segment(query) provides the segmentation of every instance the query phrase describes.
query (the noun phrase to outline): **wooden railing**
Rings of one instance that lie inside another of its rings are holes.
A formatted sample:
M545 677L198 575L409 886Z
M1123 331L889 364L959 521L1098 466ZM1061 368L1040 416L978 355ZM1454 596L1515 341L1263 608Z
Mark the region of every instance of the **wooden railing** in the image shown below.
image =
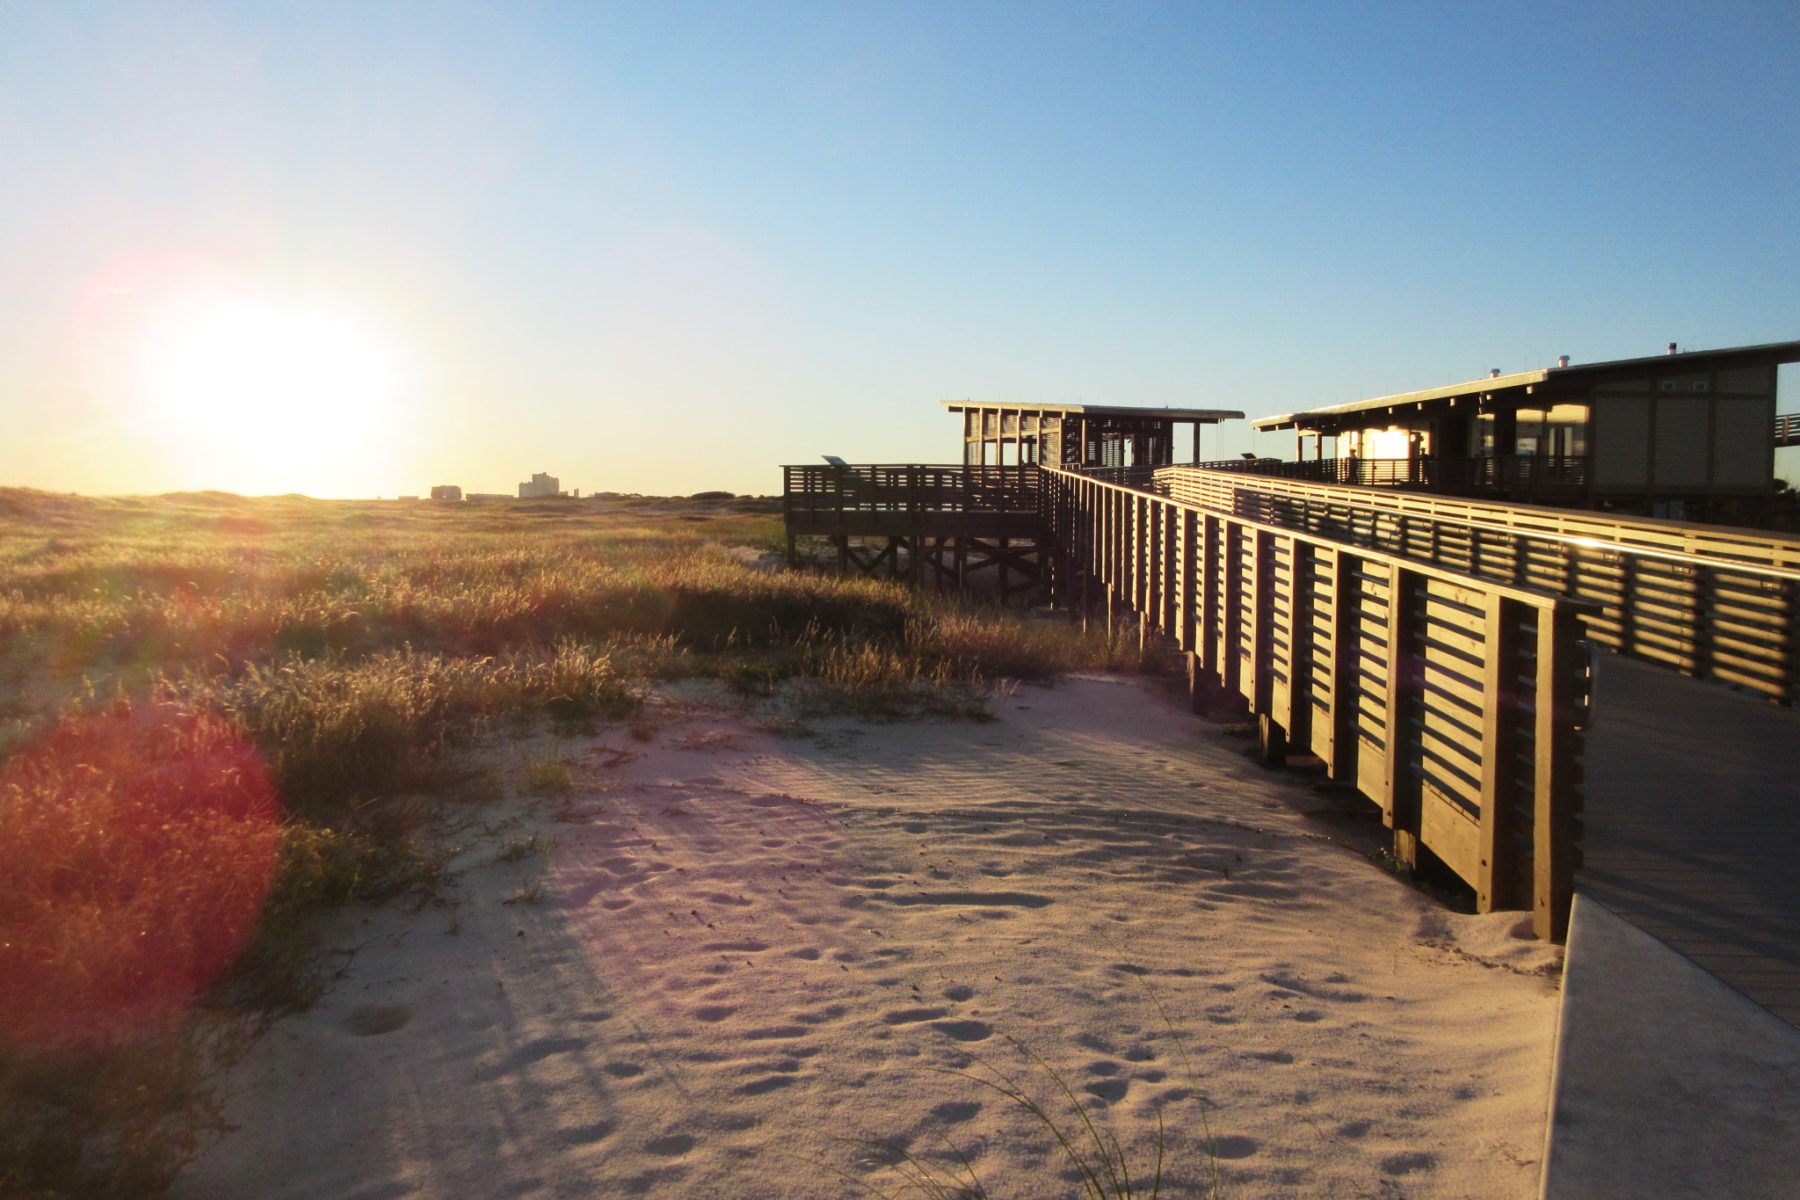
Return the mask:
M1777 447L1800 445L1800 414L1786 414L1776 416L1774 443Z
M1154 490L1200 506L1438 565L1484 579L1548 591L1589 602L1594 606L1583 618L1588 636L1601 646L1695 676L1739 685L1787 705L1800 700L1800 538L1667 521L1616 518L1589 512L1345 488L1190 468L1165 468L1157 473Z
M805 533L874 533L889 529L900 533L934 515L1027 513L1033 520L1039 508L1039 472L1036 466L941 466L906 464L902 465L784 466L784 518L790 531Z
M1502 493L1511 496L1540 493L1561 495L1587 491L1590 460L1584 456L1508 455L1465 458L1421 457L1386 459L1349 457L1295 461L1266 458L1249 458L1197 465L1198 468L1314 482L1372 487L1412 487L1437 493L1461 494Z
M1578 858L1581 761L1592 665L1578 629L1583 603L1530 589L1465 576L1416 560L1066 471L1044 471L1044 520L1065 566L1058 576L1064 593L1098 588L1177 640L1199 669L1245 699L1274 735L1325 760L1334 779L1354 785L1380 807L1402 855L1423 844L1473 887L1480 909L1530 908L1540 937L1563 936Z

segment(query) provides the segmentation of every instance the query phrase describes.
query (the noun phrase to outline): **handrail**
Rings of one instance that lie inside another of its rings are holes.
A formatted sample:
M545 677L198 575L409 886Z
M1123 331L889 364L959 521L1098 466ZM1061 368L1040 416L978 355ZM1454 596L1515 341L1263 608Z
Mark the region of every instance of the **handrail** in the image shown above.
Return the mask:
M1800 567L1800 536L1767 531L1751 531L1668 519L1618 516L1591 510L1430 494L1421 492L1284 478L1247 464L1243 469L1180 466L1160 468L1159 475L1216 471L1233 475L1233 483L1246 484L1245 476L1254 476L1254 486L1286 494L1327 495L1360 505L1450 519L1487 519L1510 528L1543 532L1588 527L1601 539L1653 546L1676 537L1702 548L1699 552L1737 561Z
M1177 640L1198 672L1243 697L1272 735L1320 755L1335 778L1355 786L1381 808L1401 856L1411 861L1422 845L1475 887L1479 908L1529 907L1541 937L1562 937L1579 853L1580 762L1592 667L1576 622L1592 605L1525 586L1475 578L1441 566L1068 471L1044 469L1044 520L1063 566L1055 574L1065 600L1091 601L1097 584L1109 610L1122 603Z
M1403 502L1367 490L1166 467L1155 481L1158 490L1215 510L1239 513L1448 566L1483 578L1512 580L1599 602L1599 610L1585 618L1590 638L1607 648L1689 674L1742 686L1786 705L1800 700L1800 540L1642 520L1415 497Z
M784 466L783 513L788 525L831 519L840 523L873 513L891 517L922 517L928 514L993 512L1034 513L1038 507L1038 474L1035 465L1003 466L901 464L816 465Z

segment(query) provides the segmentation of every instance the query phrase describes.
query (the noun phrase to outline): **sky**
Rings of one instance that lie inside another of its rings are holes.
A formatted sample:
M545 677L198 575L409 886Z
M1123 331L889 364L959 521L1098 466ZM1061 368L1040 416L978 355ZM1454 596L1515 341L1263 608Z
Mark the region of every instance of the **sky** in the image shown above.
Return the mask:
M958 461L960 428L939 402L1122 404L1240 409L1256 417L1554 364L1800 338L1800 8L1783 3L1206 4L908 3L102 4L0 0L0 485L109 495L199 489L340 496L419 494L440 483L505 493L539 470L586 491L778 493L781 463ZM1203 456L1292 452L1291 438L1231 423L1206 433ZM1800 411L1800 375L1786 368L1781 410Z

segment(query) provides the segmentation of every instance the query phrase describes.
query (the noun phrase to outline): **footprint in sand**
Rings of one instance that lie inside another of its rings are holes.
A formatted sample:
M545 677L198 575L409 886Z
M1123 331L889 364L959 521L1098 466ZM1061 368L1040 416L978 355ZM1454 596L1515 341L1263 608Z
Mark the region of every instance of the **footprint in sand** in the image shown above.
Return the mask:
M641 1065L623 1061L616 1061L605 1064L603 1069L609 1074L618 1078L631 1078L642 1074L644 1069Z
M947 999L957 1002L966 1001L973 997L976 989L965 985L955 985L946 989L943 994Z
M936 1031L960 1042L971 1042L984 1040L992 1036L993 1030L989 1024L976 1020L958 1020L954 1021L934 1021L931 1027Z
M1383 1172L1392 1175L1404 1175L1421 1170L1427 1170L1436 1165L1435 1155L1423 1152L1408 1152L1385 1157L1378 1164Z
M1243 1136L1227 1136L1219 1138L1208 1144L1208 1150L1219 1159L1233 1160L1250 1157L1257 1153L1260 1144L1254 1139Z
M698 1007L693 1010L693 1014L698 1020L710 1023L715 1023L726 1019L738 1011L737 1005L707 1005Z
M685 1154L695 1146L698 1141L693 1136L685 1134L669 1134L646 1143L645 1149L660 1156L672 1157Z
M342 1028L355 1036L363 1037L380 1035L396 1031L409 1023L413 1012L409 1007L401 1005L373 1005L357 1007L346 1014L342 1022Z
M560 1130L557 1136L565 1145L572 1146L590 1145L606 1138L614 1131L615 1125L607 1120Z
M796 1077L790 1074L777 1074L754 1080L741 1086L737 1090L740 1095L754 1096L764 1094L793 1085Z
M1112 1078L1094 1081L1086 1085L1083 1090L1110 1104L1122 1100L1129 1090L1130 1079L1120 1078Z
M983 1105L978 1102L951 1101L938 1104L929 1112L931 1116L947 1124L964 1123L973 1119L982 1111Z
M943 1008L908 1008L883 1013L882 1020L885 1024L894 1025L916 1023L931 1021L947 1016L950 1010Z

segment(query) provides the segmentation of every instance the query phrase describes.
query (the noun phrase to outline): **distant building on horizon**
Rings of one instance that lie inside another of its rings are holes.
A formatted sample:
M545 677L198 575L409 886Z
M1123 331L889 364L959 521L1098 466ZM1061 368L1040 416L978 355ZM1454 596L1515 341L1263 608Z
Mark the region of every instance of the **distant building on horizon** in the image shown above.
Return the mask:
M430 498L435 501L459 501L463 499L462 488L458 485L434 485L430 491Z
M543 498L555 498L561 496L560 479L541 472L534 473L529 482L523 482L518 485L518 495L520 499Z

